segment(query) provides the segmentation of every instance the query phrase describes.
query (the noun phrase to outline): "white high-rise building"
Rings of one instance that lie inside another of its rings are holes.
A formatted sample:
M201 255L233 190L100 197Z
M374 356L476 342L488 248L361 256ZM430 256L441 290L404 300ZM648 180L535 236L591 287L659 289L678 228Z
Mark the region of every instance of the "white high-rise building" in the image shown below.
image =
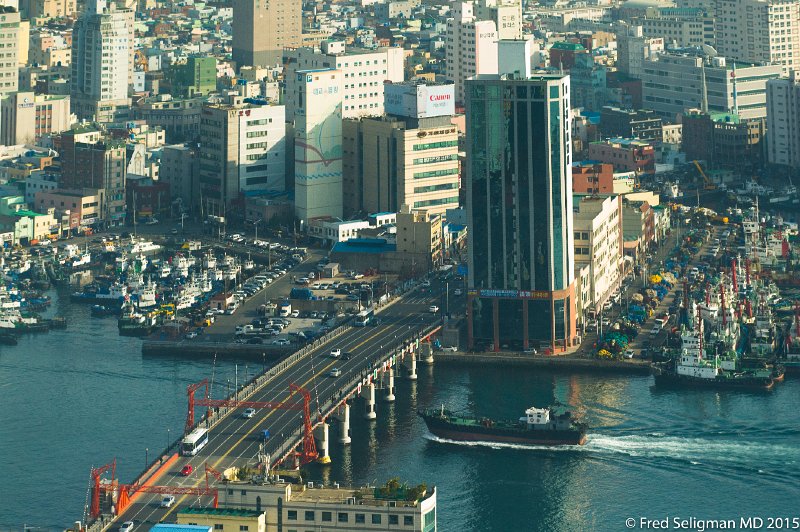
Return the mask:
M772 164L787 166L793 169L800 169L800 74L792 71L789 78L776 79L767 81L767 161Z
M86 10L75 24L73 32L71 70L71 98L74 112L79 119L95 120L99 122L110 122L126 119L130 104L128 93L131 66L132 34L131 26L134 14L128 9L120 9L113 3L109 4L104 0L92 0L87 5Z
M465 82L468 78L481 74L498 74L498 32L494 21L478 21L475 16L473 2L456 2L452 4L453 18L447 20L446 74L448 78L454 82L456 102L464 102L464 94Z
M0 64L0 97L18 91L20 41L20 13L13 7L4 7L0 6L0 12L2 12L2 19L0 22L0 45L3 49L3 58Z
M287 116L291 117L295 109L294 103L303 84L298 82L297 72L301 71L328 68L336 69L342 72L342 90L339 94L342 106L342 118L353 118L384 115L384 81L399 82L404 81L404 50L398 47L380 48L373 50L354 48L347 49L344 42L324 41L319 51L308 47L284 50L286 69L285 73Z
M314 218L325 216L341 218L343 213L342 181L342 101L343 86L350 81L340 69L323 69L299 71L294 74L296 88L294 106L295 176L295 212L297 217L304 221Z
M787 77L790 70L800 70L800 0L715 0L715 18L716 48L721 55L741 61L757 64L780 64L783 68L783 75Z
M479 20L490 20L495 22L496 27L498 34L498 39L503 40L520 40L523 38L522 25L522 4L521 0L479 0L475 7L476 17Z

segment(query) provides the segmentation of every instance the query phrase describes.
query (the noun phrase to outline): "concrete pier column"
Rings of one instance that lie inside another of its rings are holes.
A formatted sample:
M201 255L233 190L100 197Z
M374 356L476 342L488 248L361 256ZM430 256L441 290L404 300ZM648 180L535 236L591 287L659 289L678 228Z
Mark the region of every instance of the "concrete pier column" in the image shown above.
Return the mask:
M331 459L329 455L329 425L326 423L322 423L317 427L316 431L318 435L319 444L317 448L318 454L317 462L321 464L331 464Z
M429 365L433 365L434 363L433 349L430 343L426 343L421 346L421 359L424 364Z
M366 397L366 407L364 415L365 419L372 420L376 419L375 404L375 383L371 383L365 388Z
M339 442L346 445L351 443L350 430L350 406L346 401L343 405L343 412L341 420L341 435L339 439Z
M417 380L417 372L416 365L417 367L416 354L412 352L410 354L410 371L407 377L410 380Z
M384 399L387 402L393 402L396 398L394 392L394 368L390 366L386 371L388 383L387 386L387 393Z

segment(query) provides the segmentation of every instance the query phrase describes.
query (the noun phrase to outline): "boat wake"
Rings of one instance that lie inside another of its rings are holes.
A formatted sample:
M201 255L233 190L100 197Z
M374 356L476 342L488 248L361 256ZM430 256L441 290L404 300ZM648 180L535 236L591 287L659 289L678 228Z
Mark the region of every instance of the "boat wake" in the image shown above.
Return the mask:
M429 441L471 447L486 447L494 449L512 449L532 451L571 452L612 455L624 455L637 458L661 458L688 462L694 466L716 462L740 464L753 463L783 465L794 464L800 462L800 452L795 446L767 444L763 442L737 441L728 439L675 437L655 432L641 435L620 435L596 433L589 433L587 443L583 446L566 445L558 446L533 445L479 441L459 441L442 438L429 434L425 436Z

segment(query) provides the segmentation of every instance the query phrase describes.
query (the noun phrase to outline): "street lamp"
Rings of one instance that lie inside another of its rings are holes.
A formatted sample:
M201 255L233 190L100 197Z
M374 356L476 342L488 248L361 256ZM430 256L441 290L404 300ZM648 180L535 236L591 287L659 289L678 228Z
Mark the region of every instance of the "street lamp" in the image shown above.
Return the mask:
M168 451L170 448L171 441L170 438L170 430L172 429L167 428L167 445L166 447Z
M145 450L145 469L147 469L149 462L148 456L149 452L149 450L147 447Z

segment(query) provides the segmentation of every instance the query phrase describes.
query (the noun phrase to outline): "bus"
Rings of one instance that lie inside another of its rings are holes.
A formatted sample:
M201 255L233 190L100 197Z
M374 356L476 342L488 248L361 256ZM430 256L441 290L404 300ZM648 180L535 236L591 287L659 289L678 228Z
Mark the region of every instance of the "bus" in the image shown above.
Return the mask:
M363 310L357 314L354 322L354 326L359 327L363 327L370 323L374 317L374 310L371 306L370 308Z
M196 428L181 441L181 454L184 456L195 456L208 442L208 430L204 428Z

